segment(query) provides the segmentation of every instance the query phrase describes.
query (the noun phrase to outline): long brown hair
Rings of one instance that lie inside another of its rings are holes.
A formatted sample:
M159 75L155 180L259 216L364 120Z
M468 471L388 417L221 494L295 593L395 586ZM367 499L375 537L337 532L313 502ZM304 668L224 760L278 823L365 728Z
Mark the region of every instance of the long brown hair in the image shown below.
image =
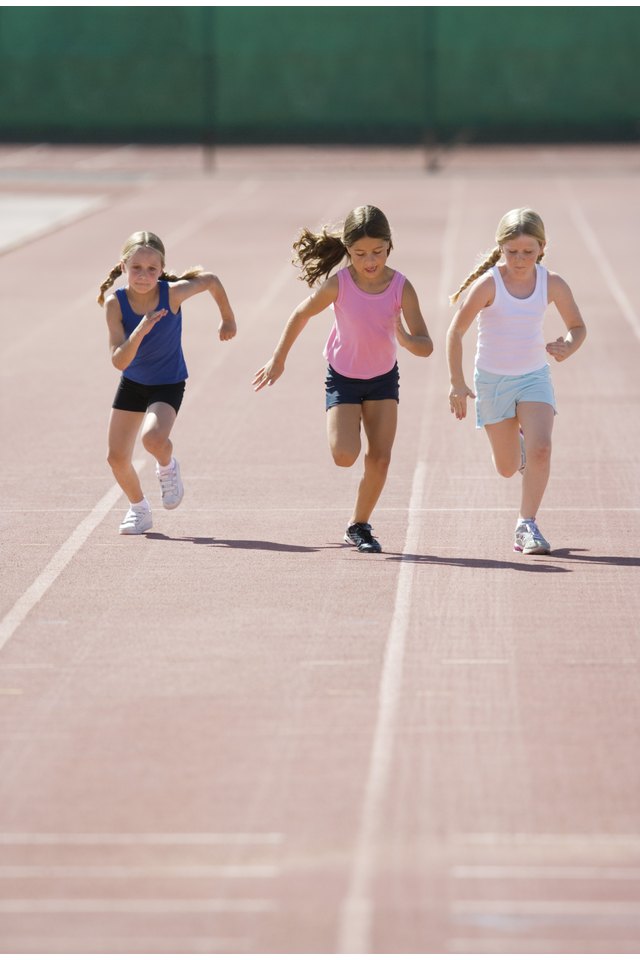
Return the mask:
M370 205L363 205L352 210L345 219L342 229L324 227L318 234L304 227L298 239L293 245L295 256L293 263L302 267L301 279L311 286L330 273L348 254L348 249L360 239L366 237L383 240L388 243L388 252L393 248L390 226L386 217L377 207Z
M173 282L184 279L190 279L201 274L204 269L199 266L190 268L179 276L165 271L165 262L166 256L164 244L156 234L148 231L138 231L128 238L122 250L121 259L112 269L100 287L97 303L103 306L106 292L123 272L122 266L139 248L149 248L160 254L163 269L159 279Z

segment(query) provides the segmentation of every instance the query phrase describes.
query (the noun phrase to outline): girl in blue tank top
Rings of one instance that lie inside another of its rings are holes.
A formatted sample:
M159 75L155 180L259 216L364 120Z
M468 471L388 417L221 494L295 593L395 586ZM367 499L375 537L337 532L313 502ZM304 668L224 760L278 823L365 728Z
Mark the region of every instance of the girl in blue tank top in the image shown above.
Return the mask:
M181 344L182 322L181 304L198 293L209 292L217 304L221 318L218 330L220 341L231 340L236 334L235 318L223 285L217 277L197 266L177 276L165 272L165 247L155 234L143 231L133 234L124 245L120 260L101 285L97 303L105 306L112 362L122 375L113 403L108 436L108 461L118 483L129 499L130 507L119 528L120 534L142 534L153 527L151 507L144 495L132 458L136 437L142 425L142 444L156 458L156 472L161 488L163 507L174 510L183 499L184 489L170 436L181 404L188 375ZM105 293L123 272L127 278L127 285L105 298Z

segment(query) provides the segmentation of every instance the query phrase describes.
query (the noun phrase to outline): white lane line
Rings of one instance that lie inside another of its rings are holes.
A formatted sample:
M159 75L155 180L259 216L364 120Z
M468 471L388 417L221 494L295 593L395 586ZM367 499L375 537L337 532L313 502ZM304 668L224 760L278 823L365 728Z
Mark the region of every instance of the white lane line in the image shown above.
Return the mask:
M228 879L269 879L278 876L280 872L277 867L268 865L190 865L152 866L146 867L125 865L121 866L57 866L53 865L33 866L0 866L0 879L138 879L142 878L201 879L223 878Z
M640 868L626 867L592 866L481 866L473 865L469 866L462 865L452 868L451 875L454 879L478 879L483 880L506 879L551 879L574 880L640 880Z
M450 911L455 915L476 915L480 917L495 916L539 916L579 918L583 916L589 918L618 917L630 918L640 924L640 903L636 901L607 901L597 900L575 901L543 901L510 900L506 901L454 901Z
M383 834L383 809L391 771L398 706L401 692L404 657L412 604L412 590L416 565L406 561L419 550L422 512L418 512L424 496L426 462L418 461L413 476L409 507L406 539L401 560L390 631L386 643L379 687L377 713L358 829L345 898L340 909L337 936L337 953L367 954L372 951L372 921L374 910L373 880L376 867L376 851L379 837ZM452 185L442 249L443 257L436 315L440 316L445 306L450 279L464 191L464 181L455 181ZM424 410L430 397L429 390L425 395L420 442L425 432ZM435 389L435 378L430 381L430 390ZM421 441L417 449L425 449Z
M392 758L397 710L400 695L405 644L408 631L415 564L401 562L391 628L386 647L379 688L377 717L362 810L347 894L341 912L338 948L339 953L370 953L371 924L373 912L371 884L375 866L376 842L381 829L383 804L388 783ZM413 508L423 500L426 464L420 460L415 469L411 494L409 518L415 517ZM419 544L420 524L410 519L403 554L415 554Z
M90 845L167 845L171 846L190 845L252 845L275 845L283 843L284 835L280 833L247 833L238 832L234 833L48 833L0 833L0 845L28 846L51 845L85 846Z
M44 569L17 601L9 612L5 615L0 623L0 650L4 647L32 610L39 602L47 591L65 569L93 532L123 495L121 488L116 483L103 497L75 529L71 535L54 555ZM144 467L144 461L136 461L134 465L139 472Z
M452 835L452 841L456 844L485 845L504 845L525 844L533 847L543 845L551 845L560 847L577 846L585 850L593 851L594 847L606 847L611 845L627 847L629 850L640 847L640 834L606 834L596 833L574 834L564 833L550 834L510 833L506 834L498 833L466 833Z
M544 512L559 512L564 514L601 513L640 513L640 506L605 507L581 506L573 504L564 506L544 507ZM415 509L418 514L472 513L501 512L513 514L518 508L499 506L480 507L422 507ZM3 508L3 514L13 514L82 513L86 512L87 507L75 508L28 508ZM269 507L265 505L252 507L243 505L243 514L252 513L300 513L300 506L276 507ZM308 505L304 507L304 513L332 513L341 514L350 509L347 504L335 506L318 506ZM180 513L204 513L227 512L227 506L201 507L181 507ZM376 513L408 513L409 506L389 507L381 506L376 508ZM46 542L38 542L34 546L46 546Z
M589 223L583 210L576 198L571 184L563 180L560 185L568 205L571 215L578 230L581 234L623 315L636 335L640 340L640 319L633 306L622 287L596 234Z
M164 914L261 913L274 912L277 908L275 902L270 900L236 899L128 899L10 899L0 900L0 914L106 914L110 913L133 914Z

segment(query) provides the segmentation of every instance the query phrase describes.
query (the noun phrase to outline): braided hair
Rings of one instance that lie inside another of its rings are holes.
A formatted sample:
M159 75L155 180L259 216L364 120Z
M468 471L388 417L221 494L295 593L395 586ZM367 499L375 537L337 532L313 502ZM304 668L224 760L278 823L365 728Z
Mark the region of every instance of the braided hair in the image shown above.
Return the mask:
M199 275L203 272L203 268L199 266L190 268L178 276L165 270L165 248L159 237L153 233L146 231L138 231L130 236L123 247L120 261L114 266L100 286L97 301L100 305L104 305L105 293L123 273L123 265L139 248L149 248L160 254L163 269L158 279L174 282L178 280L190 279Z

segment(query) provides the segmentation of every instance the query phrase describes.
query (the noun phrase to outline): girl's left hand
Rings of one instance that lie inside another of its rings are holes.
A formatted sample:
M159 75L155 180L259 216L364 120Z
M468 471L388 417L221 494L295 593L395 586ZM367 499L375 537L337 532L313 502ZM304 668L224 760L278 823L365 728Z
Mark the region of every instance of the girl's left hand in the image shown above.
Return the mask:
M237 327L234 319L228 319L226 320L222 320L218 329L220 341L227 341L233 339L236 335L237 331Z
M395 327L396 337L399 344L404 347L407 347L411 340L411 336L406 330L401 318L398 316Z
M571 344L566 341L563 337L559 337L556 341L551 342L546 345L546 350L557 362L561 362L567 358L572 352Z

